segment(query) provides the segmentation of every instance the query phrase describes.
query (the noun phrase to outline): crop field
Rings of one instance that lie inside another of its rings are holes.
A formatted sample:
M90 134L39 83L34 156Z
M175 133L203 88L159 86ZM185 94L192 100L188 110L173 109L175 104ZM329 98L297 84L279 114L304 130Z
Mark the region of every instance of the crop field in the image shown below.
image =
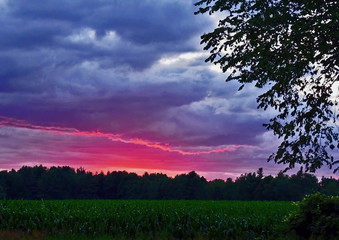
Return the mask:
M291 202L271 202L211 201L179 201L175 200L159 201L127 200L65 200L53 201L1 200L0 205L0 239L284 239L283 225L285 217L298 207Z

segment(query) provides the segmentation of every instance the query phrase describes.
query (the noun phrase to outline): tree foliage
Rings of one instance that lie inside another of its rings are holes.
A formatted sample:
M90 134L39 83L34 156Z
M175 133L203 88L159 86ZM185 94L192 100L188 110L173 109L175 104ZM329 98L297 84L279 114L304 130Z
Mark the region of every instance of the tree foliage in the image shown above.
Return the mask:
M302 201L298 203L299 208L288 217L288 223L291 230L294 231L299 239L338 239L339 233L339 196L334 196L330 197L317 193L305 197Z
M205 45L204 49L209 50L210 54L206 61L219 64L223 72L229 73L226 81L236 80L242 84L239 90L247 83L255 83L256 87L268 90L257 98L258 108L272 108L277 110L277 115L271 118L264 126L282 140L277 152L273 154L268 159L283 164L288 164L286 170L293 168L298 164L304 166L306 171L314 172L322 166L326 165L335 172L339 169L338 165L339 161L334 158L334 153L339 147L338 125L339 113L338 107L339 69L339 1L333 0L316 1L302 0L202 0L194 4L200 7L196 14L224 14L224 18L220 19L217 27L211 32L203 34L201 43Z
M262 175L264 170L260 169L255 173L245 173L233 181L233 179L208 181L194 172L178 175L174 179L162 174L150 174L146 173L142 176L138 176L137 174L118 171L108 172L107 174L99 173L94 174L81 168L76 170L66 166L46 168L41 166L29 167L25 166L17 171L13 170L9 171L0 171L0 199L93 199L155 199L160 200L171 199L232 200L266 200L297 201L302 199L305 195L318 192L331 196L339 194L339 180L332 178L322 178L320 182L315 176L308 173L299 172L291 176L280 173L275 177Z

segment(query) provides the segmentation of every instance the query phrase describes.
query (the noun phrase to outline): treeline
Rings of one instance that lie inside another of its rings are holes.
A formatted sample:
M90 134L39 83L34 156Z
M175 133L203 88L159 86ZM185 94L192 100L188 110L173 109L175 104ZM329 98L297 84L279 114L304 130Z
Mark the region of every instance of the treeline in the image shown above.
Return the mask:
M187 174L178 175L172 179L163 174L151 174L145 173L142 177L136 174L123 171L94 174L81 168L75 169L66 166L62 167L54 167L48 168L41 166L30 167L24 166L20 170L0 171L0 199L116 199L193 199L216 200L279 200L294 201L301 200L305 195L317 192L327 195L339 195L339 180L332 178L322 178L320 182L314 175L304 173L300 171L296 174L290 176L280 173L275 177L269 176L264 176L262 167L255 173L251 173L243 174L235 180L229 179L225 181L221 180L208 181L203 177L201 177L193 171Z

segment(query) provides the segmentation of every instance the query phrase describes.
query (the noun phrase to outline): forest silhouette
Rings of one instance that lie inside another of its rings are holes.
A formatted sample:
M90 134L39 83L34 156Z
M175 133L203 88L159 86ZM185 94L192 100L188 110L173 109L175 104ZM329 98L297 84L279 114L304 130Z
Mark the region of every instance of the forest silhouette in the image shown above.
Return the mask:
M339 180L324 177L319 181L316 176L300 171L296 174L289 176L281 172L276 176L264 176L262 167L256 172L243 174L234 180L230 178L226 180L218 180L208 181L193 171L187 174L182 174L172 178L169 177L164 174L150 174L146 173L142 176L132 173L128 173L124 171L104 172L94 174L82 168L74 169L68 166L47 168L41 165L33 167L23 166L20 170L0 171L0 199L98 199L154 199L163 200L167 199L208 200L265 200L296 201L300 200L306 195L319 192L325 195L339 195Z

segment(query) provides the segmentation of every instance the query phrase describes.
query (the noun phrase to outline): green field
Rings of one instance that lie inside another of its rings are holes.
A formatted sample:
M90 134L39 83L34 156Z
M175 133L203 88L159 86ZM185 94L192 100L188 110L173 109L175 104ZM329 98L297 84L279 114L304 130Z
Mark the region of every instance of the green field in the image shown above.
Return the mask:
M116 200L69 200L51 201L4 200L0 202L0 239L137 239L285 239L284 220L289 213L298 207L291 202L269 202L215 201L170 201Z

